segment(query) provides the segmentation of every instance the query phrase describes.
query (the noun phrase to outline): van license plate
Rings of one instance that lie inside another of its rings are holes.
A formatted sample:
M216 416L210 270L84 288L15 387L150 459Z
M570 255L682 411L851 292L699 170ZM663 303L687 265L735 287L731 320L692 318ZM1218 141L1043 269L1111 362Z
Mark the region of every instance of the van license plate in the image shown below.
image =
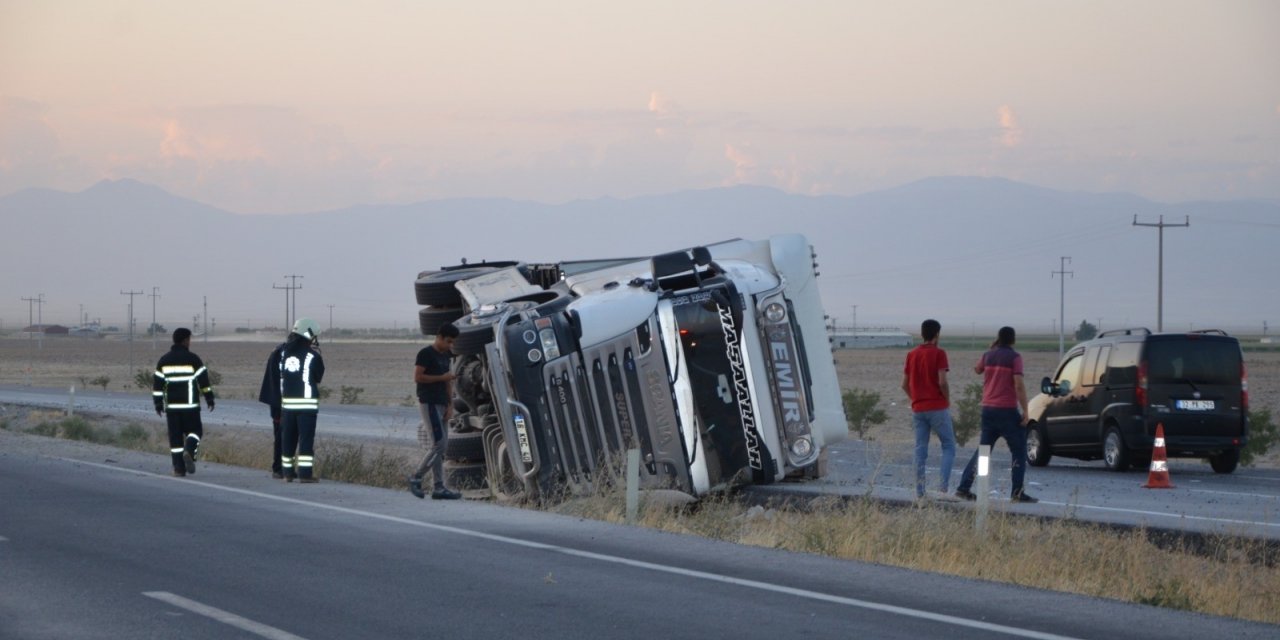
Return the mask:
M1175 404L1176 408L1182 410L1196 411L1213 410L1215 407L1215 402L1212 400L1177 400Z

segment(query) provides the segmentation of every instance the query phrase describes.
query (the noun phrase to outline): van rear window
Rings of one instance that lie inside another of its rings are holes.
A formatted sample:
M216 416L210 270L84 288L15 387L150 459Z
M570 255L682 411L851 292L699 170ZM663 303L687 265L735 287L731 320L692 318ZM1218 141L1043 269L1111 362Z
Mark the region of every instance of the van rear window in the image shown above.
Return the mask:
M1148 378L1151 383L1170 382L1190 382L1200 384L1239 384L1241 368L1241 352L1237 342L1222 340L1195 340L1177 339L1173 340L1149 340L1143 357L1148 363Z

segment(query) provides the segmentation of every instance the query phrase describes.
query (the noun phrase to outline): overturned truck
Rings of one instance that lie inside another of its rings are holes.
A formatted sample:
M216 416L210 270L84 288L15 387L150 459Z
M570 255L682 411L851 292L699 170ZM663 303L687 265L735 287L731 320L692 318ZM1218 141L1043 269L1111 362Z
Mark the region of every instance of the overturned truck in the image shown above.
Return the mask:
M694 496L743 483L769 484L790 477L818 477L825 474L825 447L846 437L847 428L816 280L816 255L804 237L784 234L765 241L734 240L650 257L550 263L480 263L420 273L415 286L422 332L432 336L444 322L453 322L461 332L454 345L455 409L447 451L446 470L456 484L484 486L499 499L537 499L590 490L614 476L627 449L640 449L642 488L674 489Z

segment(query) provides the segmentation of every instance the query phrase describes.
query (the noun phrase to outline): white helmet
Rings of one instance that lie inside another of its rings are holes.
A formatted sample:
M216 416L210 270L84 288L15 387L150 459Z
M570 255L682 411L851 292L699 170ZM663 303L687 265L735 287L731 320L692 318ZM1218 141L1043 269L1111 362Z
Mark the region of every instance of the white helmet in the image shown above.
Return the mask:
M320 331L316 321L306 317L297 319L293 326L292 332L308 340L314 340L318 336Z

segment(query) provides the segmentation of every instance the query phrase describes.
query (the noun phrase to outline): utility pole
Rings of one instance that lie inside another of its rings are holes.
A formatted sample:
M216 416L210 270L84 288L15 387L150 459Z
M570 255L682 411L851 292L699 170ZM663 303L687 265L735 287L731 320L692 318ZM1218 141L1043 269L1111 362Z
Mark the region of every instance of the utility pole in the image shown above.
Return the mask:
M1060 312L1058 324L1059 326L1059 359L1060 361L1065 350L1065 276L1069 275L1073 278L1073 271L1066 271L1065 266L1071 262L1071 258L1063 255L1060 259L1060 269L1051 273L1051 277L1058 276L1060 280Z
M157 332L156 303L156 299L160 297L158 293L158 287L153 285L152 293L148 295L152 298L153 304L153 312L152 323L150 328L150 332L153 338L152 343L153 352L156 348Z
M305 277L300 275L285 275L284 278L290 278L291 284L282 286L272 285L273 289L280 289L285 290L285 306L286 318L285 327L286 331L290 329L292 325L291 320L291 315L296 316L296 293L291 293L302 288L302 285L296 283L297 279ZM291 312L290 298L293 294L292 315Z
M856 342L857 327L856 316L856 312L858 305L852 305L852 333Z
M42 320L42 307L45 301L41 292L37 297L25 298L20 299L29 303L29 328L39 328L38 348L42 349L44 330ZM32 313L33 305L39 307L39 311L35 312L38 314L39 320L35 320ZM29 332L29 340L32 338Z
M203 333L204 337L203 342L207 344L208 340L208 323L207 300L207 296L203 296L203 311L202 318L204 322Z
M335 305L331 304L328 304L329 312L329 322L328 331L332 333L333 325L333 309Z
M144 291L121 291L120 294L129 296L128 312L128 322L129 332L128 336L130 363L128 373L131 377L134 373L133 345L134 337L134 310L133 297L139 295L144 295Z
M1158 262L1157 305L1157 332L1161 332L1163 328L1163 232L1165 227L1189 227L1189 216L1185 217L1184 223L1179 224L1173 223L1165 223L1161 214L1158 223L1138 223L1136 213L1133 222L1133 226L1154 227L1158 229Z

